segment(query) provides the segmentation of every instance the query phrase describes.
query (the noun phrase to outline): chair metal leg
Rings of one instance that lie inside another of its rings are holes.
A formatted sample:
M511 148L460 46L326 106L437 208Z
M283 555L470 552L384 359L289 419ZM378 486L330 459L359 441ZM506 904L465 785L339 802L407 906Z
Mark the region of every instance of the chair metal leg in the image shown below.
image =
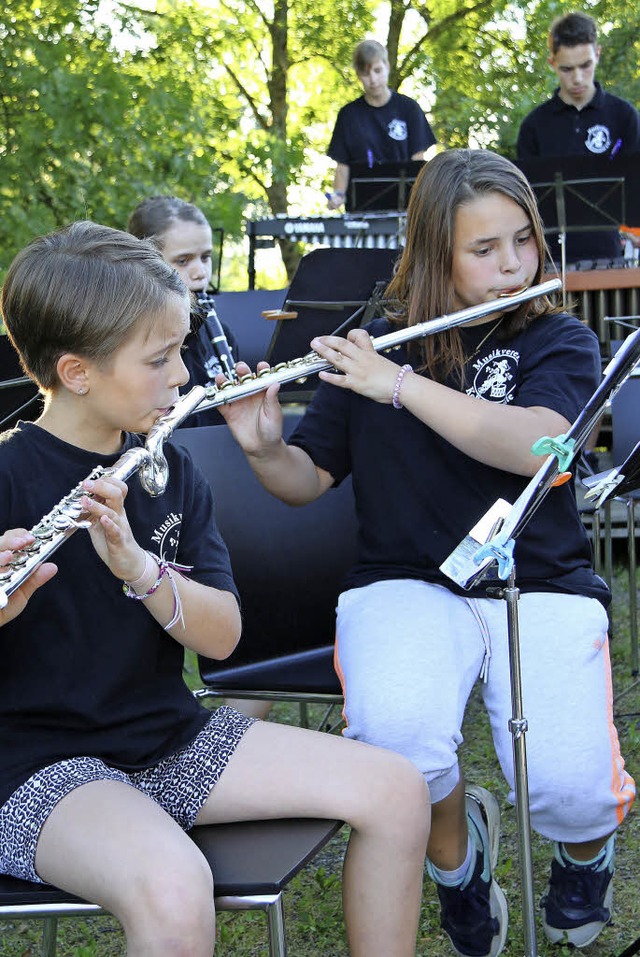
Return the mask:
M601 533L602 533L600 517L600 510L596 509L592 515L592 535L593 555L594 571L602 577L602 554Z
M631 496L627 501L627 527L628 549L629 593L630 641L632 675L637 676L639 672L637 592L635 526L635 501Z
M613 537L612 532L612 500L610 499L603 505L604 511L604 578L611 589L613 578L613 554L612 541Z
M286 957L287 952L285 931L284 916L283 895L279 894L275 898L266 908L269 942L269 957Z
M257 910L264 910L267 920L269 947L269 957L287 957L283 899L283 895L280 891L264 895L226 896L216 897L216 907L218 911Z
M42 948L42 957L56 957L57 945L57 930L58 920L54 917L49 917L44 920L43 925Z

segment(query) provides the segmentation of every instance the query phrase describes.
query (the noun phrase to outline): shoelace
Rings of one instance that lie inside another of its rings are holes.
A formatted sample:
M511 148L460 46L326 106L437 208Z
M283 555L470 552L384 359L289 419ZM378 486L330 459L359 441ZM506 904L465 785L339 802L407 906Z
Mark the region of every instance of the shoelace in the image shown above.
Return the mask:
M574 906L589 906L600 903L600 884L605 872L598 872L596 868L577 867L567 863L563 869L562 880L562 892L567 902ZM594 878L600 879L594 882Z

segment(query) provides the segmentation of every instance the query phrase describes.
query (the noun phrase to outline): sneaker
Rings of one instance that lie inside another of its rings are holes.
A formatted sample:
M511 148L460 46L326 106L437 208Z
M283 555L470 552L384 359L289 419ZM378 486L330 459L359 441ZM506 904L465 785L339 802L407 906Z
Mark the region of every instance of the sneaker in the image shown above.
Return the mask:
M584 947L592 943L611 919L611 909L613 892L614 854L615 842L612 836L607 844L603 860L594 864L580 865L566 860L558 844L556 844L548 888L541 900L541 906L544 930L547 937L552 943L569 943L577 947Z
M451 887L436 884L441 907L441 926L447 934L456 953L462 957L497 957L503 949L506 938L508 922L507 904L504 894L492 876L498 857L500 822L499 808L495 798L485 789L476 786L467 788L466 795L467 817L471 836L477 847L476 860L472 870L461 886Z

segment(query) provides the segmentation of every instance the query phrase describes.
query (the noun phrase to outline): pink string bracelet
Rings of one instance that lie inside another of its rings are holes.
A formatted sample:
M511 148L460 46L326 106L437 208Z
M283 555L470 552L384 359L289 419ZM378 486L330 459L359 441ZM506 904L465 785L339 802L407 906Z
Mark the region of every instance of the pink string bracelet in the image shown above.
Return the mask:
M399 397L402 383L407 372L412 372L413 370L411 365L405 363L399 370L394 387L392 397L392 402L393 408L399 410L403 407Z
M142 575L133 583L124 581L122 587L125 595L136 600L144 600L153 595L160 585L163 577L167 574L174 599L174 611L171 620L164 626L164 630L170 630L179 620L184 625L182 605L177 587L172 571L185 572L191 571L193 567L170 562L151 553L145 552L145 569ZM144 594L137 594L131 584L137 584L144 579L147 569L147 556L158 564L158 577Z

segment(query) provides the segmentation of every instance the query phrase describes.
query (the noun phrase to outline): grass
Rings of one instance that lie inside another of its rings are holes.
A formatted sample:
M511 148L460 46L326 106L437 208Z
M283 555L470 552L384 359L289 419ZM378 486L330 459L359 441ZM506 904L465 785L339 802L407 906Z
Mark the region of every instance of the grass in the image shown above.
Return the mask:
M285 894L285 904L289 950L292 957L347 957L342 919L340 871L346 840L346 829L339 833L312 864L293 880ZM514 810L506 803L506 789L493 751L488 723L478 696L471 697L465 725L465 743L462 760L469 781L490 788L500 801L503 819L500 859L497 876L509 903L510 929L503 957L522 957L523 947L518 843ZM640 936L640 816L633 810L618 835L613 924L606 928L595 943L584 950L585 957L620 957ZM630 673L629 630L626 569L620 566L616 571L614 586L614 636L612 643L614 682L616 697L617 723L623 751L631 774L640 780L640 685L634 686ZM118 924L111 918L70 919L60 921L58 957L124 957L124 939ZM217 952L226 957L257 957L266 954L266 920L261 913L219 914ZM451 947L439 927L439 915L433 884L426 878L416 957L453 957ZM39 921L0 924L0 957L36 957L39 953ZM536 835L531 835L536 903L544 891L552 845ZM537 925L539 957L568 957L572 950L565 946L551 947ZM272 720L295 721L296 706L276 704Z

